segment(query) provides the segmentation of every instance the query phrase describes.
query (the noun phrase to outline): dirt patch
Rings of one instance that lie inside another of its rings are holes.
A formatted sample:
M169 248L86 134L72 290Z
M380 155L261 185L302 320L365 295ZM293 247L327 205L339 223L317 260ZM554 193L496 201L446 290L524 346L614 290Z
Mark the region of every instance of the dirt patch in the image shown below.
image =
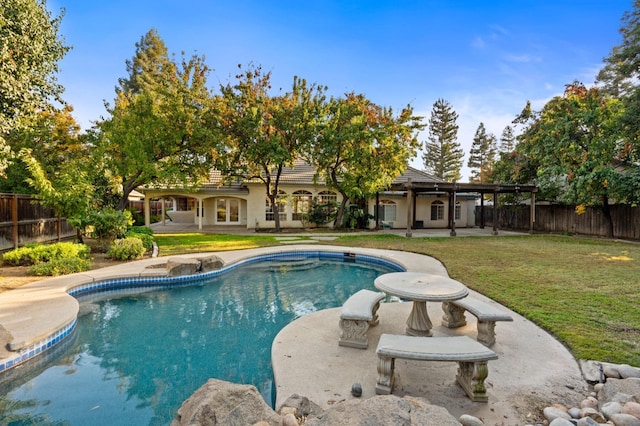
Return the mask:
M49 277L35 276L28 275L29 266L18 266L0 265L0 292L2 292L17 288L29 283L42 280ZM114 260L107 257L105 253L92 253L91 258L91 270L93 270L115 265L126 263L126 261Z

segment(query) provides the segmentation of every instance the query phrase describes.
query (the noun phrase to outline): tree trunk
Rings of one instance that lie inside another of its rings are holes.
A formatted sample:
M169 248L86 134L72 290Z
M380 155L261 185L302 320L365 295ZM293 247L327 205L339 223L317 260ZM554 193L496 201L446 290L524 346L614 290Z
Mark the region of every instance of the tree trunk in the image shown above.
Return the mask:
M334 224L334 227L341 229L344 227L344 216L346 208L346 206L348 202L348 198L345 194L341 192L342 198L340 205L337 212L336 217Z
M606 193L603 197L603 212L605 219L607 223L607 237L612 238L614 237L614 229L610 206L609 207L608 197Z

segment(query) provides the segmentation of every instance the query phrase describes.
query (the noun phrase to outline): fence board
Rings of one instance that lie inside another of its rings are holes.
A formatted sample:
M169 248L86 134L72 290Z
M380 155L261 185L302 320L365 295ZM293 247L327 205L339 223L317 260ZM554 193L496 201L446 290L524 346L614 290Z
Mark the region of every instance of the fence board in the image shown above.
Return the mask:
M57 218L53 211L39 203L38 199L29 195L19 194L0 194L0 252L16 248L25 244L49 242L74 237L76 233L75 229L68 224L65 218Z
M577 214L574 206L553 205L535 205L535 216L534 231L545 233L563 233L578 234L607 237L608 232L608 226L603 213L597 209L587 207L583 214ZM611 205L611 210L614 232L614 237L626 239L640 240L640 207L634 207L626 205ZM498 207L498 228L527 231L529 230L530 207L526 205L507 205ZM484 222L487 227L493 226L493 206L485 206L484 213ZM480 225L481 213L480 207L476 207L476 225Z

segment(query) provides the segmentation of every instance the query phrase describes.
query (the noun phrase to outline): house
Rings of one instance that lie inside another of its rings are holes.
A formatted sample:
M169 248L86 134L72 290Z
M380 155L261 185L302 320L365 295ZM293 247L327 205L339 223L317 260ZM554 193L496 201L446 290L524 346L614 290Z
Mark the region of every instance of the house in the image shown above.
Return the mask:
M475 188L474 184L448 183L429 174L408 166L404 173L396 179L388 189L380 192L367 202L367 212L373 219L369 221L369 229L382 228L402 229L471 227L475 225L475 205L479 195L494 190L504 191L505 187L488 184ZM274 213L267 197L265 185L260 180L238 181L231 183L224 183L219 171L213 170L207 182L195 189L166 188L145 188L141 190L145 196L145 224L150 225L149 199L168 200L171 207L165 212L172 222L195 224L201 229L206 226L210 228L238 226L251 230L274 229L275 225ZM279 182L280 224L282 229L299 229L311 226L333 227L333 223L323 224L312 224L306 219L313 203L342 202L342 195L321 183L314 183L315 168L302 161L297 161L293 167L286 167L283 171ZM472 185L472 191L464 190L467 185Z

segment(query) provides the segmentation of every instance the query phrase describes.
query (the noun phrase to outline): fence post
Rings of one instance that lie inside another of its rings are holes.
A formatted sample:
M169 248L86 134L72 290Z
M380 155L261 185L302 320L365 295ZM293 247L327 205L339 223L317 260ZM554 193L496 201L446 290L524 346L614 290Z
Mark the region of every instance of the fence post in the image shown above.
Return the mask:
M14 249L18 248L19 244L18 221L18 195L14 194L12 198L11 214L12 218L12 236Z

